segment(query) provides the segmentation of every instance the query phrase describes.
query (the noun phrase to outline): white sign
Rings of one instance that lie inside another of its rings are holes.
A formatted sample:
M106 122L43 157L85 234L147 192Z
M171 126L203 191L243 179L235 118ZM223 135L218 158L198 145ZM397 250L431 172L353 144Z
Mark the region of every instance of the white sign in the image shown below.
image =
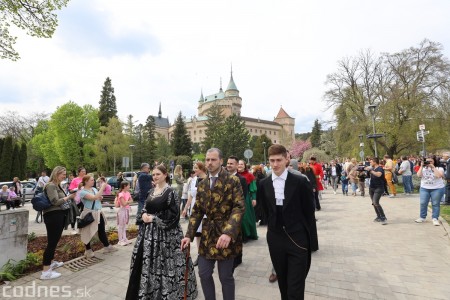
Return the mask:
M248 149L244 151L244 157L248 159L252 158L253 156L253 151L249 149Z
M122 167L128 168L129 166L129 157L122 157Z
M425 126L426 125L423 124L419 125L419 130L425 130Z

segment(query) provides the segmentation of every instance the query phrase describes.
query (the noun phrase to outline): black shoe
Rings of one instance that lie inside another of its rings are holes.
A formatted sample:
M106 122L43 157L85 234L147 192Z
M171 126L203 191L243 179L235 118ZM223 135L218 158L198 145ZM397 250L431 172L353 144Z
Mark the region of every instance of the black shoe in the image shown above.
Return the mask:
M375 222L381 222L382 220L382 219L378 217L373 220Z

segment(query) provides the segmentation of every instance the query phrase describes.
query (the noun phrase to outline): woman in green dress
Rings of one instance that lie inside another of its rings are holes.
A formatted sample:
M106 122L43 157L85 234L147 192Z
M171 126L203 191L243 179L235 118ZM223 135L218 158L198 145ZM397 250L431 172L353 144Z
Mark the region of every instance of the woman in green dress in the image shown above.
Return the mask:
M247 183L248 192L245 196L245 213L242 220L242 234L244 242L250 239L254 240L258 239L256 227L256 219L254 209L255 204L256 206L256 194L257 190L256 179L254 175L248 171L245 161L240 160L238 164L238 174L245 178Z

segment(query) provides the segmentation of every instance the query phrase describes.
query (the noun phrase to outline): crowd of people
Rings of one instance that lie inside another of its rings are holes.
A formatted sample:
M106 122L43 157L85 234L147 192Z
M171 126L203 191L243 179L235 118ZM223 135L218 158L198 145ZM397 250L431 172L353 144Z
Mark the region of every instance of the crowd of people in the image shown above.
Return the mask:
M303 299L306 278L311 262L311 254L319 249L315 213L321 209L322 190L330 188L337 195L340 185L344 196L362 196L369 195L376 215L374 221L386 226L387 218L380 201L383 196L397 198L396 184L398 177L402 177L405 197L415 192L412 179L414 173L420 180L419 192L420 198L419 218L414 222L425 223L428 203L432 202L432 224L438 226L440 204L449 204L449 176L447 169L450 162L449 152L440 157L432 156L423 159L405 155L396 161L387 155L381 160L373 156L362 162L349 158L321 162L313 155L304 163L292 158L282 145L273 145L268 150L269 164L250 166L236 156L224 158L220 149L214 148L207 150L205 162L196 161L186 179L181 166L176 166L173 173L175 187L171 187L169 172L163 164L155 164L152 170L148 163L143 163L133 182L121 181L113 206L117 208L118 246L125 246L131 244L126 235L126 228L130 220L130 206L135 200L138 204L136 219L139 230L131 255L130 277L126 299L195 299L198 293L194 271L196 266L205 299L215 299L215 287L212 275L216 262L224 299L235 299L234 271L242 262L245 243L258 239L257 226L267 226L267 242L273 267L269 282L278 281L281 299ZM50 208L43 211L43 221L47 230L48 243L44 255L41 279L53 279L62 275L54 270L64 264L54 260L55 249L64 229L70 226L74 232L79 232L88 258L94 257L90 242L93 236L97 234L107 253L117 250L109 243L106 233L107 219L102 211L102 197L113 192L103 176L97 180L81 166L76 177L72 176L65 187L61 186L67 175L65 167L55 167L49 178L44 171L38 180L37 189L46 193L52 204ZM193 260L188 254L188 246L195 238L198 255ZM84 219L89 215L94 221L75 231L77 220ZM11 199L14 188L2 187L0 198ZM188 227L184 236L179 222L184 218L188 220Z

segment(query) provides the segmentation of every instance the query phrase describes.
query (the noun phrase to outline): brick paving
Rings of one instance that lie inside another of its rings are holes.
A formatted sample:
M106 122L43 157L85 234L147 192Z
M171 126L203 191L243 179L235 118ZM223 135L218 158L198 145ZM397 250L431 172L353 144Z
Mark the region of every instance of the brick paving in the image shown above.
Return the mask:
M448 234L450 229L447 223L433 227L429 214L426 223L418 224L414 222L419 212L419 200L417 195L392 198L383 197L381 203L385 211L389 224L385 226L371 221L376 218L368 197L335 195L328 190L324 194L322 202L322 211L317 212L319 241L320 250L313 254L311 268L307 281L305 299L450 299L450 242ZM46 286L63 287L72 294L66 299L81 299L82 291L89 290L89 295L94 299L123 299L128 282L131 247L127 246L112 254L102 254L100 250L97 255L105 260L79 272L72 272L64 268L58 269L63 275L58 279L50 281L40 281L38 272L11 283L12 287ZM267 227L258 227L259 240L245 244L243 263L235 272L236 284L236 299L244 300L257 299L279 299L278 286L268 282L271 266L265 236ZM30 230L40 234L45 233L44 225L34 223L34 215L30 214ZM20 299L47 299L50 297L20 297ZM195 244L191 247L192 257L197 257ZM216 290L220 292L220 283L216 275ZM199 299L203 299L198 279ZM186 221L182 220L183 229L186 229ZM18 299L3 296L4 299ZM113 213L106 212L112 218ZM223 299L219 293L217 299Z

